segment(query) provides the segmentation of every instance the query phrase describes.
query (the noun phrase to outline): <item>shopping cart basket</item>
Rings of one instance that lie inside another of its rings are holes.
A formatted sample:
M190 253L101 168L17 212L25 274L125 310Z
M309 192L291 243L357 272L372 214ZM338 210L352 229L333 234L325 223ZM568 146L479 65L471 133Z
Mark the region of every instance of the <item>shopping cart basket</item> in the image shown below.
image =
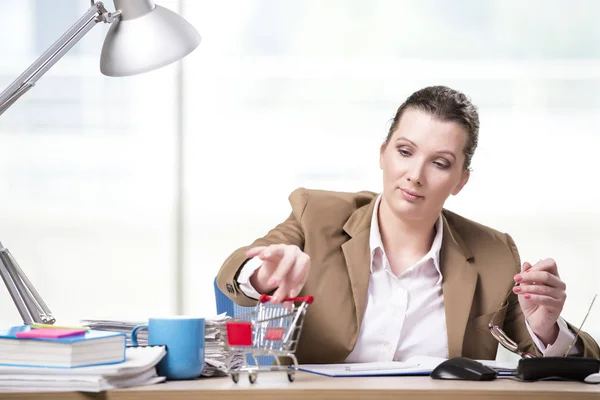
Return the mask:
M284 300L284 304L278 304L270 303L271 296L262 294L254 310L248 314L236 317L226 323L228 345L232 350L236 350L250 355L255 362L255 366L246 363L239 368L232 369L229 371L233 381L237 383L241 372L247 372L251 384L256 381L258 372L265 371L287 371L287 375L290 382L294 381L295 373L298 369L298 361L294 355L301 332L305 315L309 304L313 302L313 296L288 298ZM258 356L273 356L275 364L270 366L260 365L257 359ZM280 362L282 357L287 357L292 360L293 366L284 365Z

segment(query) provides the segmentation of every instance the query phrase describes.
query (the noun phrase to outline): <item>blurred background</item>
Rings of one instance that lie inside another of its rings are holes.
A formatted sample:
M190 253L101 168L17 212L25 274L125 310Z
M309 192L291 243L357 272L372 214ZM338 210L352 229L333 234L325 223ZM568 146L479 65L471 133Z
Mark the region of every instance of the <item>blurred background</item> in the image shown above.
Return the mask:
M600 142L600 2L592 0L466 0L460 1L424 0L156 0L158 4L182 14L203 35L200 47L180 63L143 75L126 78L107 78L99 72L99 55L108 25L97 26L0 119L0 241L9 248L60 322L91 318L141 318L174 313L212 316L215 312L213 280L224 259L234 250L261 236L290 213L287 195L298 186L346 191L381 190L378 151L397 107L414 91L433 84L445 84L468 94L481 111L480 145L474 157L472 179L460 195L447 201L448 209L512 235L524 261L536 262L547 257L555 258L569 295L563 316L579 326L595 293L600 291L600 192L596 180ZM6 87L90 7L89 0L0 0L0 90ZM21 323L7 290L0 288L0 324L5 325ZM600 340L600 307L598 303L586 323L586 330Z

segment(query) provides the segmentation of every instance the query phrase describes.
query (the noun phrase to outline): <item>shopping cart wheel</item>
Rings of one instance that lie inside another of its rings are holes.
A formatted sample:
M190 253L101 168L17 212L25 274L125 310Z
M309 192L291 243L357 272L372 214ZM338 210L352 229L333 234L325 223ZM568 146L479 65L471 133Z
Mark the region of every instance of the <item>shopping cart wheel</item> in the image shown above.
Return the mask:
M290 382L294 382L295 378L295 373L293 372L288 372L287 375L288 379Z
M257 374L255 373L251 373L248 375L249 381L252 385L253 384L256 382L257 378Z
M233 373L232 372L231 377L234 383L238 383L239 379L239 374L237 373Z

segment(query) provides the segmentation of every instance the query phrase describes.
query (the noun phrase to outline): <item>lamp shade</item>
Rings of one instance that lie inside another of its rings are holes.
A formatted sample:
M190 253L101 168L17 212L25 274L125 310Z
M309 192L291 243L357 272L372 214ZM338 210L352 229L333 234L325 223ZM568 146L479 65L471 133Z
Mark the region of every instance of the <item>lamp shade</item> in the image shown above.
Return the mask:
M179 15L165 8L156 5L150 0L114 0L115 7L122 12L120 18L112 23L104 42L100 60L100 69L103 74L109 76L127 76L147 72L165 66L181 59L194 50L201 43L201 37L192 25Z

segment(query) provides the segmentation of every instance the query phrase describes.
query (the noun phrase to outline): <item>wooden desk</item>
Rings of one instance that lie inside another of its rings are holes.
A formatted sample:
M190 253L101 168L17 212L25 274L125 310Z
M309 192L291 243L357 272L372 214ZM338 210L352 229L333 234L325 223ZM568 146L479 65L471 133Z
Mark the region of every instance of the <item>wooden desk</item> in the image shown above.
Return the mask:
M50 399L91 399L114 400L167 399L233 399L237 400L300 399L422 399L446 399L450 400L483 398L487 400L506 399L516 400L577 399L600 399L600 385L595 385L573 382L540 382L526 383L503 379L489 382L443 381L434 380L428 377L384 377L362 378L331 378L305 373L297 373L296 382L290 383L282 372L267 372L258 375L256 384L250 385L246 375L242 375L238 384L233 383L229 377L172 382L150 386L110 391L99 394L67 393L14 393L0 393L0 398L6 400L31 398Z

